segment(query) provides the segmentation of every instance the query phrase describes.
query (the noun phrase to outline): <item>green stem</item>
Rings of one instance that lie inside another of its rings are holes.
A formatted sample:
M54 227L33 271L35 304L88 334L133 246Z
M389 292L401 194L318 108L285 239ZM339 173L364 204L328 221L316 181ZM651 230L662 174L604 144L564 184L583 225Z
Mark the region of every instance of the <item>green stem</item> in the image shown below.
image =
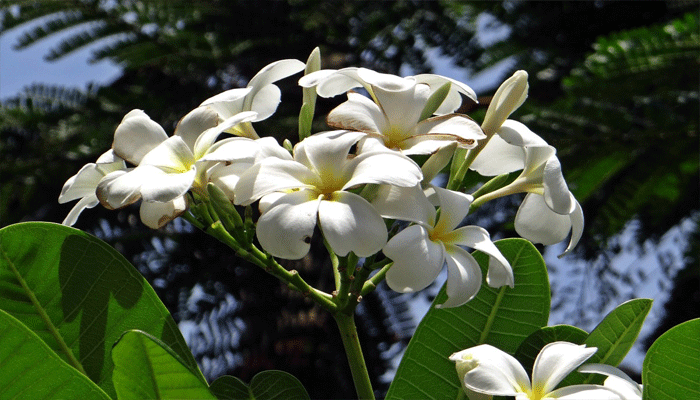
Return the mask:
M344 347L351 371L357 394L359 399L375 399L368 372L362 352L358 336L353 314L336 313L333 314L339 329Z
M381 266L381 269L374 275L365 282L360 293L360 296L365 296L369 293L375 290L378 284L385 279L386 274L393 264L393 262L389 259L385 259L374 265ZM382 266L380 265L385 264Z

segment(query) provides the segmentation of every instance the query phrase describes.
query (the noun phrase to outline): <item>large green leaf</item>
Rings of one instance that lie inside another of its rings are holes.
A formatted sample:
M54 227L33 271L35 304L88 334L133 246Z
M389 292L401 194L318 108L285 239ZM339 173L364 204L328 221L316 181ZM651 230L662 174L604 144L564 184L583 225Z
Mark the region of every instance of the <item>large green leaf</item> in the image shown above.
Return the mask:
M309 395L299 380L292 375L286 372L277 370L268 370L256 374L251 381L249 386L239 379L231 376L223 376L215 380L210 387L211 391L216 395L219 400L305 400L309 399Z
M387 399L455 399L461 388L454 364L448 358L452 353L480 344L487 343L513 354L524 339L547 323L550 309L550 290L545 263L537 249L528 241L521 239L504 239L495 244L512 265L515 278L515 287L491 288L484 284L476 297L466 304L457 308L439 309L434 306L446 300L445 287L441 290L431 308L419 325L407 348L387 395ZM475 251L474 255L485 274L488 261L488 255Z
M653 300L649 299L633 299L622 304L608 314L589 335L583 343L588 347L596 347L597 351L585 362L606 364L616 366L622 361L635 342L645 319L651 308ZM573 371L559 386L567 386L582 383L602 383L605 378L598 374L583 374Z
M524 340L518 348L515 354L516 359L522 364L531 376L532 369L535 359L543 347L548 344L558 341L564 341L577 344L582 344L588 336L587 332L579 328L568 325L557 325L544 327L534 332Z
M643 362L642 380L644 384L643 395L644 400L652 399L656 400L695 399L700 399L700 319L693 319L670 329L656 340L649 349Z
M109 399L108 395L85 376L65 362L34 333L18 320L0 309L0 398L7 399L38 399L47 398L98 399Z
M160 399L217 399L210 391L206 380L195 370L188 368L177 354L161 341L146 333L137 330L133 330L125 333L114 346L112 353L114 364L113 381L119 400Z
M111 380L113 363L109 353L114 342L127 330L140 329L160 339L173 349L195 371L197 366L176 324L151 287L129 262L106 243L82 231L56 224L37 222L14 224L0 230L0 308L12 315L34 332L65 361L85 374L113 397L116 393Z

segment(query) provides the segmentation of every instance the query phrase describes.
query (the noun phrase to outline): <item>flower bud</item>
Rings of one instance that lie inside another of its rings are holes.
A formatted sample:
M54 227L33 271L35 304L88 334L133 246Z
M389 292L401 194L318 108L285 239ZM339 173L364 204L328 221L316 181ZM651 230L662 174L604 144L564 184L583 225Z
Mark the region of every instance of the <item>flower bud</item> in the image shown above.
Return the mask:
M523 70L518 70L508 79L502 83L494 95L487 110L482 126L482 130L490 137L498 130L505 121L516 109L522 105L526 98L528 93L528 74Z

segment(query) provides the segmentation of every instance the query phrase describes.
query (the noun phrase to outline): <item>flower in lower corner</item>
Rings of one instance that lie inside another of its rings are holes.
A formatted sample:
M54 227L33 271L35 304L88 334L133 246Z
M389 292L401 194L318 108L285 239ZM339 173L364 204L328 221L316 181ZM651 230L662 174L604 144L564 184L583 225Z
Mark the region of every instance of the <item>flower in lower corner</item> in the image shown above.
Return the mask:
M510 264L492 242L487 231L479 226L466 226L457 228L468 212L472 199L470 195L441 188L434 187L440 204L440 215L438 219L435 209L425 196L419 185L415 189L401 190L405 192L400 196L394 189L394 194L380 195L375 201L375 205L384 216L400 219L408 219L417 223L406 228L390 239L383 249L384 254L395 262L385 276L389 287L398 292L413 292L423 289L435 280L446 262L448 268L447 289L448 298L440 307L455 307L463 304L472 299L479 291L482 281L482 273L479 265L472 255L459 246L465 246L479 250L489 255L489 267L486 281L491 287L514 286L514 278ZM405 217L399 214L406 207Z
M567 386L555 389L563 379L594 354L598 349L561 341L546 344L536 358L533 366L532 379L531 381L522 365L512 356L497 348L487 344L477 346L454 353L449 358L456 363L457 372L464 390L496 396L513 396L518 400L563 399L572 400L621 399L618 394L601 385L584 384Z

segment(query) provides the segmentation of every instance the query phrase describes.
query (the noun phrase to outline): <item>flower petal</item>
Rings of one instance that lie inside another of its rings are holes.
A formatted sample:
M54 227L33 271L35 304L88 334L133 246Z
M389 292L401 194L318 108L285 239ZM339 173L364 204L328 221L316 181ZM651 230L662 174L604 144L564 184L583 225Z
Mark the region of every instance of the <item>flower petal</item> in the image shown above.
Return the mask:
M249 82L247 86L249 87L262 88L267 86L275 82L304 70L305 64L299 60L293 59L285 59L283 60L275 61L262 68Z
M247 205L267 194L288 189L307 188L314 188L313 183L319 180L318 176L301 163L289 160L283 160L272 157L260 161L249 168L240 178L235 188L236 198L235 200L237 205Z
M526 154L525 149L519 146L511 145L498 135L491 136L491 138L471 164L469 168L477 172L483 176L495 176L516 171L524 168Z
M486 138L486 136L476 122L471 119L459 114L449 114L429 118L418 123L415 132L416 135L428 134L433 136L442 135L450 136L459 141L460 145L467 147L474 147L477 140Z
M613 366L604 364L586 364L578 368L578 372L585 373L595 373L608 376L604 382L604 387L615 392L624 400L641 400L642 396L642 386L633 380L627 375L619 369Z
M254 96L250 104L250 110L256 112L258 116L252 121L254 122L264 120L270 117L276 111L281 100L281 90L276 85L270 84L263 87L256 91Z
M233 203L235 196L235 188L240 178L253 164L252 162L235 162L227 166L226 164L220 163L214 166L207 171L208 182L210 182L222 190Z
M185 172L191 169L195 161L192 151L187 145L181 137L177 136L172 136L161 143L145 155L141 161L140 166L152 166L170 171Z
M349 92L347 101L334 108L326 117L326 123L333 128L353 130L362 132L379 134L388 123L384 115L379 107L369 99L357 93Z
M555 212L562 215L569 215L575 210L575 200L570 192L562 174L560 162L556 156L552 156L547 161L544 168L543 175L544 199L549 208Z
M531 387L526 371L514 357L491 345L483 344L453 354L450 359L456 362L459 370L459 363L465 363L464 385L477 392L500 396L515 396L519 393L527 393Z
M514 146L523 147L544 147L548 146L547 142L533 132L523 123L513 120L505 120L497 133L499 136L509 144Z
M379 184L386 184L405 187L411 187L416 185L421 182L423 177L420 169L414 161L407 157L398 153L382 151L374 151L361 154L348 162L345 166L344 176L346 181L342 189L347 189L360 184L374 183Z
M384 221L372 205L360 196L350 192L336 191L320 202L318 209L319 224L324 236L335 253L340 256L345 256L351 251L359 257L368 257L378 252L387 242L387 230Z
M201 133L196 140L192 151L195 159L199 159L205 155L209 151L220 134L225 131L243 122L251 121L255 118L257 114L251 111L245 111L236 114L224 120L220 124Z
M219 121L219 116L214 109L207 107L198 107L190 112L181 119L175 129L174 135L180 136L190 149L194 152L194 146L197 139L203 132L218 125Z
M260 150L260 146L257 141L249 138L241 137L234 137L225 139L215 143L202 157L198 159L198 162L209 161L213 161L232 162L230 161L253 163L258 157Z
M435 209L427 198L419 185L412 187L401 187L389 185L379 185L376 196L372 201L372 204L382 217L387 218L420 223L427 225L433 226L436 213Z
M574 198L575 206L574 211L569 215L572 227L572 232L569 244L565 250L562 254L557 257L561 258L570 252L577 244L582 236L583 231L584 227L584 217L582 209L579 203Z
M544 394L551 392L561 381L596 352L598 348L592 347L588 348L584 345L579 345L568 342L559 341L550 343L543 347L534 362L532 376L532 384L533 392Z
M94 195L99 181L106 175L99 170L97 164L90 163L85 165L73 176L66 181L62 189L57 202L61 204L88 196Z
M133 203L140 199L140 189L143 182L149 180L157 168L145 166L141 168L136 168L129 171L124 170L112 172L104 177L99 183L96 189L96 195L102 205L108 209L117 209Z
M200 106L206 106L211 108L217 112L220 115L221 119L227 119L244 110L243 109L244 102L246 97L253 89L251 86L246 88L238 88L225 91L210 98L201 103Z
M510 287L514 287L514 278L512 268L509 263L491 240L490 236L486 230L477 226L465 226L454 231L450 234L449 239L452 243L476 249L488 255L489 257L489 264L486 282L492 287L500 287L506 285Z
M439 220L435 226L435 230L438 235L446 234L452 231L459 225L469 212L470 205L474 199L471 195L438 187L434 188L439 198L441 210Z
M151 179L143 182L140 189L141 195L143 200L149 202L169 202L185 194L191 187L196 175L195 167L183 172L169 173L159 169L155 170ZM144 169L149 166L143 166Z
M96 196L93 191L93 194L88 196L84 196L81 200L77 202L63 221L62 224L68 226L73 226L77 220L82 211L87 208L92 208L96 206L99 202Z
M481 286L482 280L482 273L479 265L472 255L463 249L453 245L445 245L446 257L448 272L446 292L448 299L443 303L436 306L439 308L447 308L456 307L464 304L476 296Z
M546 205L543 196L532 193L528 193L516 213L515 222L515 231L522 237L536 243L541 243L545 245L549 245L557 243L565 239L572 227L572 218L568 215L561 215L554 212Z
M621 400L620 396L613 391L609 390L603 386L588 384L583 384L579 385L572 385L561 388L549 393L549 398L561 400Z
M346 92L351 89L362 86L364 83L358 75L358 67L348 67L338 70L320 70L302 77L298 83L303 87L309 87L316 86L316 90L318 95L326 98L333 97Z
M187 200L183 195L167 202L142 202L140 208L140 217L142 222L147 226L153 229L158 229L179 216L187 210Z
M346 165L350 150L360 138L364 137L365 133L341 130L317 133L308 137L294 147L294 159L299 162L305 165L326 179L341 179L344 166Z
M258 220L256 234L261 245L267 252L276 257L293 260L302 258L308 253L313 232L316 225L318 206L320 201L312 191L306 190L301 190L281 196Z
M436 279L443 267L445 260L445 251L443 246L430 240L428 231L422 225L413 225L406 228L390 239L381 251L395 263L386 274L386 282L391 289L398 292L413 292L424 289Z
M141 110L133 110L126 114L115 131L112 148L118 156L134 165L138 165L145 154L167 139L168 136L160 125L152 120Z

